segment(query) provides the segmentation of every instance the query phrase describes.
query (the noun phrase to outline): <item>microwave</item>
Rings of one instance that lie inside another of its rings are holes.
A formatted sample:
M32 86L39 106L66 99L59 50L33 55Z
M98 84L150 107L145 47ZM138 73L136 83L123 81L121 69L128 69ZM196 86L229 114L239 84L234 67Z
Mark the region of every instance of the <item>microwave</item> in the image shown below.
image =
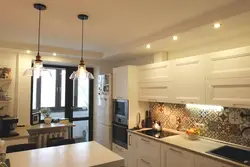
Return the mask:
M114 121L119 123L126 124L129 114L128 116L129 111L128 106L129 101L127 100L115 99L113 102L113 111Z

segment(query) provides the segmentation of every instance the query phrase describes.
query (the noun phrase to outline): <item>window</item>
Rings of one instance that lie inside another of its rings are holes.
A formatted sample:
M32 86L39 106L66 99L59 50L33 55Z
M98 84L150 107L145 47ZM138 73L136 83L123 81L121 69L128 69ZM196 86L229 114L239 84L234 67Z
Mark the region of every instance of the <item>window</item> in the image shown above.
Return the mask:
M50 108L51 110L51 117L54 119L61 118L65 117L64 111L65 103L65 87L66 71L65 69L55 68L48 68L52 75L52 77L47 74L46 74L42 77L38 79L33 78L33 93L32 98L33 96L32 108L32 112L37 112L42 108ZM45 119L44 118L42 114L41 116L41 120Z

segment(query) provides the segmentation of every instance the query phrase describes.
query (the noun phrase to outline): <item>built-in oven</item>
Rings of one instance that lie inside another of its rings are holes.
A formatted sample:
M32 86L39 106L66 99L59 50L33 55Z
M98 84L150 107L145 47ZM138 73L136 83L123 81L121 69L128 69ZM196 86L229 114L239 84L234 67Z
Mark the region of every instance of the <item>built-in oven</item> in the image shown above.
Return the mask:
M113 142L114 143L122 147L127 149L127 133L128 125L121 124L116 122L113 122L112 132Z
M128 102L129 104L128 100L115 99L113 102L113 113L114 113L113 115L114 119L113 119L114 121L119 123L119 121L120 120L126 120L127 122L128 118ZM124 124L128 124L127 123L123 122L120 122L120 123Z

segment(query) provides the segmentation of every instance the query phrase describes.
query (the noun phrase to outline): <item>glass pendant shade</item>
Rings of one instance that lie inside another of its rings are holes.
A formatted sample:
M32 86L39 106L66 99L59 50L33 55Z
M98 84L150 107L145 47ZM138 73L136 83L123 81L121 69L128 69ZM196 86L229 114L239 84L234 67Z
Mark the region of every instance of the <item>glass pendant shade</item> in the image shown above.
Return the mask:
M78 66L78 70L73 72L70 76L69 79L94 79L94 77L92 73L88 72L84 63L83 58L83 37L84 27L83 22L84 20L88 20L88 15L83 14L79 14L78 17L82 22L82 36L81 51L81 55L80 64Z
M51 72L43 67L43 65L40 54L40 41L41 25L41 11L47 10L45 9L47 8L44 4L36 3L32 6L35 6L33 7L39 11L39 16L38 33L38 50L36 58L33 64L33 67L30 68L24 71L23 76L33 76L38 79L38 78L42 76L46 73L50 74L51 78L52 76Z
M87 71L85 65L78 65L78 70L73 72L70 77L70 79L94 79L94 78L93 74Z
M24 76L32 76L36 78L37 79L41 77L42 76L46 75L50 75L52 78L52 76L51 72L43 67L43 65L42 61L34 61L34 63L33 67L30 68L26 70L25 71L23 75Z

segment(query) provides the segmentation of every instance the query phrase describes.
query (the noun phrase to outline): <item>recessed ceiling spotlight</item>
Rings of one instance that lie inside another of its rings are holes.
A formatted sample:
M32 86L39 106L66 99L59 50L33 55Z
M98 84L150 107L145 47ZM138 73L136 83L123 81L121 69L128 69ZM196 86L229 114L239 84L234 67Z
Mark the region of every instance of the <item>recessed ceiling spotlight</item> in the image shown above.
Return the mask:
M53 52L53 56L56 56L58 54L54 53Z
M150 43L149 45L148 43L146 46L147 49L150 49L151 47Z
M28 54L32 52L30 50L26 50L26 54L27 52Z
M178 36L174 35L176 36L172 36L174 37L172 38L174 41L178 40Z
M216 29L219 29L221 26L221 24L219 23L214 23L213 27Z

